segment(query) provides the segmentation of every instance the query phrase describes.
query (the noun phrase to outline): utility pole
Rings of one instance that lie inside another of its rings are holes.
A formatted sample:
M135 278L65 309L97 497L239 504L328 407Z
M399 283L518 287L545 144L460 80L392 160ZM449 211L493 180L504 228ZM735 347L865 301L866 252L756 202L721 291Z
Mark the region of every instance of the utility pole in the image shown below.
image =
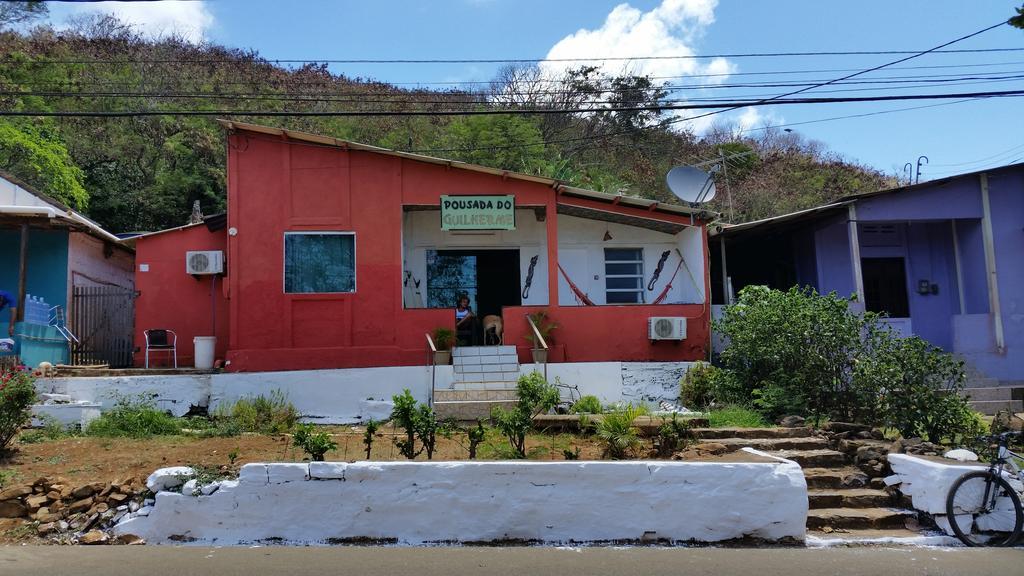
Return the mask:
M730 224L734 222L733 204L732 201L728 178L727 159L721 147L718 148L719 155L725 181L725 187L729 212L729 222Z

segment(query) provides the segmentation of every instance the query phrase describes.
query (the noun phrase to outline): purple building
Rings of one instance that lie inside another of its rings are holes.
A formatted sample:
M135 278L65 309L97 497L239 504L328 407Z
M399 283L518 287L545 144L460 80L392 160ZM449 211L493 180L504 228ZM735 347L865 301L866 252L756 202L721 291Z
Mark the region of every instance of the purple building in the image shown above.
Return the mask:
M713 302L720 305L746 285L761 284L784 290L794 285L811 286L823 293L853 294L868 310L888 313L888 322L901 333L917 335L967 361L969 393L977 409L990 414L1006 407L1021 412L1024 398L1024 162L893 189L842 198L835 203L759 221L726 227L711 240Z

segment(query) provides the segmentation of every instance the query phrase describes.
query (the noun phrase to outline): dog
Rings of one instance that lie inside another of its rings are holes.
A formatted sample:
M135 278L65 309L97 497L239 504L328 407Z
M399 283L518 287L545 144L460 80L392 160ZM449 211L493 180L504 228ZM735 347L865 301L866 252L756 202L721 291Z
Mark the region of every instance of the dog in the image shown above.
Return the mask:
M484 335L484 345L499 345L503 344L503 321L501 316L495 315L488 315L483 317L482 324Z

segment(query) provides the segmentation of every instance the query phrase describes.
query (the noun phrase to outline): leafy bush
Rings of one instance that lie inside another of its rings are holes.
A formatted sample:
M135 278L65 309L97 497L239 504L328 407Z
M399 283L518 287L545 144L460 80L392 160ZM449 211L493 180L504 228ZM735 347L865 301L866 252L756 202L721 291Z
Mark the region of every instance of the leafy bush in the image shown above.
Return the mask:
M65 426L50 415L43 415L38 418L42 422L42 427L35 430L30 430L22 432L18 439L19 443L26 444L33 444L51 440L58 440L73 435L77 432L77 425Z
M479 445L486 439L486 430L480 420L478 419L476 427L470 428L466 430L467 438L469 442L468 450L469 454L469 459L476 459Z
M293 435L293 445L300 448L309 455L312 461L324 461L325 454L329 451L337 449L337 443L333 441L328 433L324 432L314 432L314 426L310 424L304 424L298 426Z
M366 459L369 460L371 457L372 446L375 436L381 424L372 419L371 419L366 422L366 429L363 436L363 441L365 448Z
M152 399L141 395L133 397L127 396L119 397L111 409L102 413L100 417L89 423L84 432L89 436L143 438L159 435L173 435L180 434L182 429L182 421L173 417L166 412L158 409Z
M273 390L268 397L261 394L253 398L241 398L229 407L221 407L216 410L211 419L225 425L225 432L235 428L243 432L249 432L265 434L280 434L290 432L298 421L299 415L297 410L284 393L279 390Z
M709 426L715 428L729 427L738 428L756 428L769 427L770 425L760 413L752 409L742 406L734 405L730 405L712 410L708 413Z
M603 408L601 402L596 396L590 395L584 395L570 407L569 412L575 414L599 414L603 412Z
M662 457L667 457L682 449L691 437L689 420L678 418L678 413L673 413L671 418L662 417L662 423L658 429L657 437L655 441L657 454Z
M875 408L864 404L868 397L858 392L853 377L855 360L864 349L864 333L871 339L881 332L878 316L872 313L857 314L849 309L849 301L834 294L819 295L811 288L793 288L784 292L761 286L749 286L741 290L737 304L725 308L722 319L715 326L730 343L721 355L721 361L740 385L740 389L762 413L771 418L789 414L807 414L817 421L824 416L839 420L858 420L871 417Z
M558 325L549 319L546 310L540 310L529 314L529 318L534 322L540 335L549 346L554 343L554 338L553 331L557 329ZM526 330L525 337L535 349L540 347L540 341L532 329Z
M641 444L639 429L632 424L636 418L647 412L641 407L637 407L629 404L623 407L619 407L612 411L605 413L597 424L596 433L599 439L605 443L605 454L615 459L624 458L630 450Z
M737 380L730 371L721 369L706 362L695 362L686 373L679 385L679 402L689 408L705 408L718 404L727 404L750 402L749 393L737 384Z
M518 400L515 407L511 411L497 406L491 410L491 417L495 427L508 439L516 458L526 458L525 441L527 432L531 429L533 417L546 412L555 406L561 400L557 387L549 383L537 371L530 374L520 377L517 383Z
M31 417L30 408L36 397L33 374L22 366L10 368L5 368L0 371L0 450L5 449L20 429L28 423Z
M391 418L395 425L402 428L405 433L405 438L393 440L402 455L411 460L416 458L420 454L425 452L428 460L432 459L435 450L437 434L449 435L457 427L450 422L439 422L434 411L428 404L418 403L412 395L409 389L404 389L402 394L393 396L393 406ZM417 437L420 441L421 447L417 450L416 445Z
M870 358L865 358L858 366L858 377L872 382L881 393L881 413L886 426L897 429L903 437L923 437L936 444L946 438L952 441L964 433L972 433L978 428L977 421L967 399L961 396L965 379L962 362L918 337L904 338L893 338L883 341Z

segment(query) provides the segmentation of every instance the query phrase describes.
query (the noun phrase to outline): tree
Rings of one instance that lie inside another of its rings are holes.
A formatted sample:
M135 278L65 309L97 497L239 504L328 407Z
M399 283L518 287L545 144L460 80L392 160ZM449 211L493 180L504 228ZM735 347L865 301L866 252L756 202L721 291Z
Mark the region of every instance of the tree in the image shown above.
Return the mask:
M31 21L44 16L48 13L48 8L45 2L41 0L30 0L26 1L12 1L0 3L0 29L10 26L20 24Z
M1007 22L1012 26L1019 28L1024 29L1024 5L1019 8L1015 8L1016 15L1012 17Z
M0 119L0 168L24 180L44 193L77 210L83 210L88 204L89 196L83 185L83 173L70 157L66 147L49 123L35 120L28 122L17 119Z

